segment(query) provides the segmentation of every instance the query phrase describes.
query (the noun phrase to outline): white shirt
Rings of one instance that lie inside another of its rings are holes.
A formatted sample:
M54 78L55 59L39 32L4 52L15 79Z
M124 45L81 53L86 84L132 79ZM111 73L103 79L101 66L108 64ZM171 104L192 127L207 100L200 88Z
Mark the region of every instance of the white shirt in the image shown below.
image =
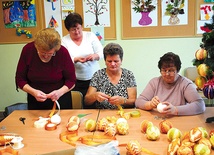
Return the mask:
M74 57L86 57L87 55L94 54L98 54L100 59L103 58L103 47L102 45L95 34L92 32L83 31L83 37L82 41L80 45L75 44L70 37L70 34L68 34L62 38L62 45L66 47L74 63ZM73 64L75 65L76 78L79 80L90 80L95 72L100 68L99 64L97 60L93 60L95 61L88 61L84 63L78 62Z

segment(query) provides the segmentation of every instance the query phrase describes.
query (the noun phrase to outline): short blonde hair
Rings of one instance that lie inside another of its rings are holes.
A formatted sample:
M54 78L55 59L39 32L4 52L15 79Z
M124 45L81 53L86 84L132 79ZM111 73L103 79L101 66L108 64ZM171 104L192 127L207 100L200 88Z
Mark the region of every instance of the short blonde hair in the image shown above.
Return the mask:
M36 33L34 43L36 48L41 50L48 51L49 51L54 48L57 52L60 49L61 45L61 39L59 34L58 31L57 31L53 28L46 28L41 30Z

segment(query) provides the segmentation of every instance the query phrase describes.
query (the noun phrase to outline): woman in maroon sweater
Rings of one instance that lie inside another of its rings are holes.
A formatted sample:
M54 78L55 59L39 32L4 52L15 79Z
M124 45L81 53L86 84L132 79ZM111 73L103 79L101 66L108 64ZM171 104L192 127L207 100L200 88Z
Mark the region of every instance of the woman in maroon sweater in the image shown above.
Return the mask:
M46 28L39 31L35 36L35 40L32 42L27 44L23 47L21 55L17 66L16 75L16 81L17 89L19 88L26 92L27 92L28 108L30 110L51 109L53 106L53 101L58 100L61 109L68 109L72 108L72 103L70 90L75 86L76 79L74 65L66 48L61 45L61 41L59 33L54 29L50 28Z

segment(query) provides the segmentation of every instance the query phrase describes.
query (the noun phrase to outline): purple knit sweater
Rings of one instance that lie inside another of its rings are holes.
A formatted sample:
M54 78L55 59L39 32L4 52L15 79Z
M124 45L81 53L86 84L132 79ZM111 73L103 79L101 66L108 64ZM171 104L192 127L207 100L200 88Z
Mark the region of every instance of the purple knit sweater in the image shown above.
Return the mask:
M145 107L144 107L146 102L151 101L154 96L158 96L160 100L160 102L169 102L173 105L177 107L178 111L178 115L193 115L203 113L205 110L205 105L204 101L198 93L195 85L192 81L180 75L179 76L176 81L172 84L168 84L164 82L161 76L160 77L156 77L150 80L146 87L136 100L135 104L137 108L144 109L145 111Z

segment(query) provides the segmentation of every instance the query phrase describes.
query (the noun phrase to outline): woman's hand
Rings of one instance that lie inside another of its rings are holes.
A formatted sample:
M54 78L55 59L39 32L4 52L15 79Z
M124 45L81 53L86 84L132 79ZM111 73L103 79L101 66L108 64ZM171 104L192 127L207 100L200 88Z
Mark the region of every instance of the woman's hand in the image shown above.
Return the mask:
M150 102L150 106L153 108L156 108L157 106L160 102L159 98L157 97L159 96L155 96L155 98L154 96Z
M99 59L99 55L97 54L91 54L87 56L86 59L88 61L100 60Z
M55 90L51 92L52 93L47 94L47 98L50 98L53 102L58 100L62 95L60 91L59 90Z
M167 114L174 115L178 115L178 112L176 106L175 106L168 102L164 102L162 103L168 105L164 108L162 113Z
M113 105L119 105L124 104L124 99L126 98L119 96L112 96L114 97L110 97L108 100L109 103Z
M74 60L75 63L79 62L83 63L87 61L85 57L75 57Z
M25 84L23 87L23 90L28 93L35 97L36 100L40 102L44 102L47 98L47 94L46 94L43 92L39 90L32 88L29 84Z
M85 57L75 57L74 60L75 63L79 62L83 63L89 61L99 60L99 55L97 54L91 54Z
M43 102L47 99L47 95L43 92L39 90L34 90L33 96L35 97L37 101L42 102Z
M95 96L97 101L100 102L102 102L109 99L110 97L110 96L105 94L105 93L100 92L96 92Z

